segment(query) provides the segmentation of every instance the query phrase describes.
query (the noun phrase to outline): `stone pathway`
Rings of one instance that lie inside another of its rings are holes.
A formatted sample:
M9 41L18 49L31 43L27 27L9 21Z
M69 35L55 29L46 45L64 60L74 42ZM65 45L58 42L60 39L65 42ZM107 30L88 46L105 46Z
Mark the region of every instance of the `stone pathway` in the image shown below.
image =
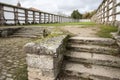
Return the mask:
M22 79L19 79L20 77L23 78L22 80L26 80L25 77L26 76L27 76L26 72L23 70L26 70L26 64L25 59L26 55L23 51L23 45L30 41L31 41L31 39L23 38L1 38L0 41L0 80L20 80Z
M8 38L0 38L0 80L27 80L27 73L26 58L26 53L24 53L23 48L23 47L25 44L34 40L41 39L41 31L45 28L39 27L24 27L26 28L22 29L22 32L20 29L19 33L14 33L16 34L12 35ZM49 28L46 29L54 30L53 29L53 27ZM28 37L28 35L31 36L35 36L35 38L33 37ZM19 35L26 35L21 37L22 36ZM19 36L16 36L17 35Z

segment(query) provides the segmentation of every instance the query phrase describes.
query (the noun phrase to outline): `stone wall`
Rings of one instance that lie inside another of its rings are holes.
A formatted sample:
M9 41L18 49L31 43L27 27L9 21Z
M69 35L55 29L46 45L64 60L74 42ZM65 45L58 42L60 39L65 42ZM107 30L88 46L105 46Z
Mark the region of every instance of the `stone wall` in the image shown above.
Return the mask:
M0 28L0 37L7 37L13 34L19 30L23 28L22 27L19 27L15 28Z
M57 37L56 37L45 40L40 42L41 43L37 43L31 42L33 43L28 43L24 46L24 50L27 54L27 59L26 57L28 68L27 68L28 70L28 80L55 80L57 77L60 71L63 58L63 55L66 49L65 48L65 43L67 39L67 36L66 35L62 35Z

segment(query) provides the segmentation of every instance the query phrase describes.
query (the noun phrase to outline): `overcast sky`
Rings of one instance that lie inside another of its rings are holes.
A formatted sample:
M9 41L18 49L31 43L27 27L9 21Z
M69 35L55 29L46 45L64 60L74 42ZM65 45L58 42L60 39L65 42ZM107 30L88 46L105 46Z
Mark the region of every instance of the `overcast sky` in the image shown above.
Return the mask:
M56 13L62 13L68 15L70 15L73 10L77 9L80 11L78 12L84 13L90 11L91 11L98 8L98 7L102 1L103 0L19 0L22 6L23 7L29 8L32 7L39 9L46 12L58 14ZM16 5L18 1L18 0L0 0L0 2L11 4Z

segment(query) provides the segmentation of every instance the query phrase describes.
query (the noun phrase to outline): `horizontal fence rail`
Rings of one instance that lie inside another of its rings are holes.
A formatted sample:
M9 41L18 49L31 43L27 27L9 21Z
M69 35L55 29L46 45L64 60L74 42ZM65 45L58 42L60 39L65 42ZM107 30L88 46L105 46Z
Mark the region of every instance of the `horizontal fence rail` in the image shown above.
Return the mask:
M93 16L91 20L97 22L97 23L106 24L116 25L120 24L120 0L103 0L102 4L101 4L97 10L96 14Z
M76 22L80 20L77 20L70 18L72 17L67 17L59 15L49 13L40 11L41 10L33 10L21 7L11 5L3 3L0 3L0 25L12 25L25 24L29 24L44 23L54 23L69 22Z

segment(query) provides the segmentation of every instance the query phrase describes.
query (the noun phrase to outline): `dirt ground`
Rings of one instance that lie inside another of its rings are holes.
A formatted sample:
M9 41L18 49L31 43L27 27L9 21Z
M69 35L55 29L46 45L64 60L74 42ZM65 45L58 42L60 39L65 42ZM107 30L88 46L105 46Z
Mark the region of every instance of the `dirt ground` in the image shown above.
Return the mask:
M98 37L96 34L96 32L100 29L96 27L91 27L93 26L89 27L85 27L81 25L82 26L68 26L62 27L60 28L69 32L78 36L85 37Z

